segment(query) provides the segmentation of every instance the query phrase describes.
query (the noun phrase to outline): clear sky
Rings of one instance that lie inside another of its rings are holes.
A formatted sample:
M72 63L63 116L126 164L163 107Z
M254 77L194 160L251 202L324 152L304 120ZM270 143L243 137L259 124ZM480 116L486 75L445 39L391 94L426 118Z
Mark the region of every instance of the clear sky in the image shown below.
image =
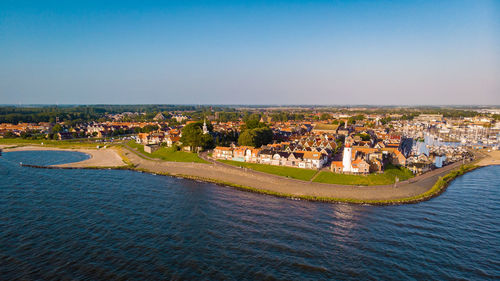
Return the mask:
M500 1L477 0L423 1L190 1L77 1L44 1L0 0L0 104L58 103L62 104L133 103L204 104L500 104Z

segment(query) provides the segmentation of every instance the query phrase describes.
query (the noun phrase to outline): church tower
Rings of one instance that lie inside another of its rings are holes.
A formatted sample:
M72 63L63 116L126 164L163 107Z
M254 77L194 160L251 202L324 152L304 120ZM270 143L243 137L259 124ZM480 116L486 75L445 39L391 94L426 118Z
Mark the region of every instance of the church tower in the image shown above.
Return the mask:
M204 123L202 128L203 132L203 134L208 134L209 133L208 130L206 123L206 121L204 118Z
M343 153L343 162L342 160L343 168L343 172L351 172L352 165L351 161L352 155L352 150L349 143L346 142L345 145Z

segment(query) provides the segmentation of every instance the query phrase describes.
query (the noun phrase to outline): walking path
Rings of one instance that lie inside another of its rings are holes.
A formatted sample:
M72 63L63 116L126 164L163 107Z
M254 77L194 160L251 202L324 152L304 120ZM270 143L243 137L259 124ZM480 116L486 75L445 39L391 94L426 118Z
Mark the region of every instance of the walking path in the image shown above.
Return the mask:
M126 155L132 162L137 165L136 168L143 169L157 173L166 173L179 176L193 176L199 178L211 179L220 182L226 182L242 186L245 186L271 192L299 196L329 197L332 198L348 198L362 200L384 200L405 198L415 196L425 192L431 188L440 176L446 175L449 171L461 165L461 163L456 163L412 179L412 181L401 182L397 185L369 186L336 185L297 180L247 169L237 167L212 160L205 155L200 156L206 160L211 162L211 164L154 161L142 158L135 151Z
M321 169L317 171L310 180L310 182L314 182L314 181L323 169Z
M396 185L368 186L336 185L297 180L238 167L215 161L204 154L199 155L211 164L176 162L168 162L149 157L124 144L124 154L137 169L162 174L168 174L173 176L188 177L247 187L276 194L277 193L290 196L301 196L324 197L342 199L371 200L391 200L411 197L419 195L429 190L441 176L445 175L453 169L459 167L462 163L458 162L413 178L407 181L401 182ZM111 148L98 150L84 149L61 149L45 147L36 147L30 146L4 150L6 152L24 150L59 150L80 151L92 155L90 159L80 162L57 165L61 167L116 167L125 165L115 149ZM485 160L484 165L495 163L499 158L490 159L492 155L487 155L480 163ZM495 154L496 158L500 154Z

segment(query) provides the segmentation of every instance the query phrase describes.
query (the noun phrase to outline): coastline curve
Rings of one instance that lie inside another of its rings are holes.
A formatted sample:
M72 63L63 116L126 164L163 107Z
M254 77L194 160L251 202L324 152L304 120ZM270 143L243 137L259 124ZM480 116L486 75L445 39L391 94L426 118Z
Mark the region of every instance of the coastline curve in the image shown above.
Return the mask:
M290 179L274 175L262 175L261 173L257 176L251 172L236 168L232 169L227 167L223 169L212 164L168 162L148 160L140 157L134 152L130 150L123 155L116 147L103 150L90 150L91 158L83 161L44 167L45 166L23 165L35 168L68 169L123 169L160 175L178 177L232 187L245 191L299 200L305 200L335 203L344 203L378 205L386 205L409 204L425 201L435 197L442 193L453 179L479 167L471 164L463 165L457 163L444 167L448 168L420 180L415 178L410 181L398 183L400 186L387 185L383 186L348 186L307 182L294 179ZM62 149L47 147L43 149L35 149L38 147L21 147L7 151L30 150L58 150L87 152L87 150L79 149ZM119 157L119 161L113 161L111 165L107 165L110 158L115 160ZM302 186L301 192L296 192L296 185ZM238 180L224 180L228 178L235 179L235 175ZM246 184L250 178L252 184ZM288 193L286 188L291 186ZM369 196L378 193L378 196ZM110 153L115 154L110 157ZM262 182L266 186L261 186Z

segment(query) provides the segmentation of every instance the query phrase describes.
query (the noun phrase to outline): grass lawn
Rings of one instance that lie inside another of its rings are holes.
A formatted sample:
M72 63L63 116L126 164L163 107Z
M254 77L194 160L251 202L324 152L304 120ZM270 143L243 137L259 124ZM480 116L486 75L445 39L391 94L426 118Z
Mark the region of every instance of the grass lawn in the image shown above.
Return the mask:
M327 183L331 184L352 185L361 185L365 186L376 185L382 185L391 184L395 182L396 175L399 179L399 181L403 181L413 177L413 175L411 171L403 167L397 167L389 165L382 174L356 175L342 174L332 173L334 172L321 171L319 175L314 179L314 182Z
M229 164L231 165L244 167L258 171L268 173L292 178L307 181L309 181L317 172L316 170L296 168L292 167L276 166L272 165L251 163L234 161L228 160L217 160L223 163Z
M0 138L0 145L18 146L37 145L41 145L43 142L43 145L48 147L67 148L92 148L96 149L97 145L102 146L106 145L110 146L113 143L108 143L96 142L88 140L34 140L18 138Z
M144 146L132 140L127 143L130 147L137 149L141 153L149 157L160 159L165 161L180 162L189 162L206 163L210 163L200 158L196 153L180 151L173 147L163 147L152 153L151 154L144 152Z
M142 153L146 153L144 151L144 146L135 142L134 140L131 140L127 142L127 145L137 150ZM147 154L145 154L149 156L151 155Z

